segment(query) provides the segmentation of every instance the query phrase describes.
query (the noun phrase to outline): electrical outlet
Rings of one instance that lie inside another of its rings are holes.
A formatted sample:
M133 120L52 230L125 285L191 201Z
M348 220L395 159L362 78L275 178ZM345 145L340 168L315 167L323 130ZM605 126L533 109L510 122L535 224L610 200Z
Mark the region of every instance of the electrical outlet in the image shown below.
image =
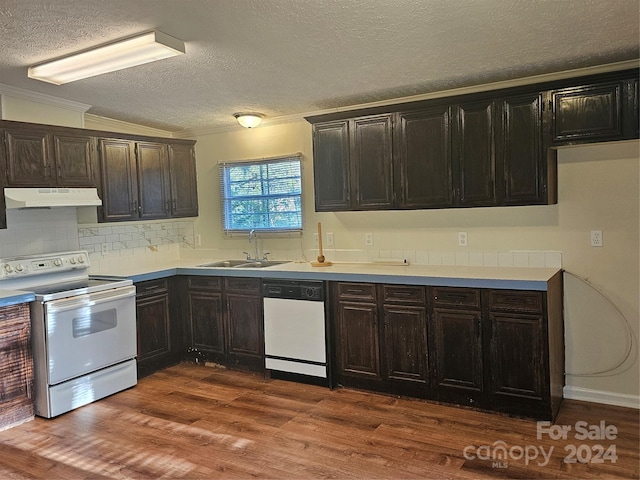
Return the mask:
M603 247L603 235L602 230L591 230L590 235L590 239L591 247Z
M373 234L371 233L365 233L365 244L368 246L373 246L374 242L373 241Z
M101 251L102 255L104 255L108 254L108 247L107 243L103 243L102 245L101 243Z
M464 247L468 246L468 239L467 232L458 232L458 246Z
M332 233L327 233L327 246L334 246L334 234Z
M195 245L197 246L201 246L202 242L201 234L196 234L195 237Z
M316 247L320 246L319 245L318 233L313 233L313 238L314 246Z

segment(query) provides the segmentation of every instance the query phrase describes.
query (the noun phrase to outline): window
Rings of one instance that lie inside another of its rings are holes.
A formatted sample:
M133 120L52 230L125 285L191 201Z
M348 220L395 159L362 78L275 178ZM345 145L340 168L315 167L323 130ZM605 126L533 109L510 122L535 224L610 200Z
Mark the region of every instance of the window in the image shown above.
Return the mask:
M302 194L301 167L301 154L265 160L244 162L226 163L220 165L220 186L222 206L223 230L228 233L237 232L245 232L253 229L267 232L302 231L302 213L301 198Z

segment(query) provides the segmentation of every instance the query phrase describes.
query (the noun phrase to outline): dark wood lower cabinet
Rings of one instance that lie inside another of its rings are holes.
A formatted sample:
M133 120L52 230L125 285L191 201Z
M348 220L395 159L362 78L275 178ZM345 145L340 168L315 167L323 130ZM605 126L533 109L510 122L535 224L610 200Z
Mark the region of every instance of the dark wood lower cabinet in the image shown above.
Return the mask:
M264 371L264 342L262 300L260 290L261 280L257 278L205 277L192 276L186 278L186 286L183 293L186 299L186 307L183 312L188 330L186 337L187 347L187 358L199 362L211 362L234 368Z
M553 420L559 410L564 382L564 347L562 309L562 276L559 272L547 283L547 291L527 291L448 287L429 287L337 282L331 284L333 327L334 382L338 385L434 399L439 401L539 419Z
M465 311L453 309L435 308L432 315L433 345L433 356L435 375L435 383L438 393L438 400L474 406L480 406L484 388L483 383L484 368L483 363L481 316L480 311Z
M170 279L161 279L136 283L137 294L136 299L137 329L137 365L139 378L146 376L162 368L180 362L182 355L181 342L179 338L180 330L170 307Z
M342 301L338 304L335 318L337 338L336 348L338 353L337 360L340 378L351 377L362 381L351 380L358 385L370 384L373 388L381 379L381 370L379 348L378 317L376 304L367 302Z

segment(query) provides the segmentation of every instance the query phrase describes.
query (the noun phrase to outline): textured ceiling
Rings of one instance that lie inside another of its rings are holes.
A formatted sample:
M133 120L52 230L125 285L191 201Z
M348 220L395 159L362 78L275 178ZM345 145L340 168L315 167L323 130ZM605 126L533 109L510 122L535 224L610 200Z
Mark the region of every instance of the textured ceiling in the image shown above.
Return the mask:
M639 58L640 43L639 0L134 0L0 0L0 83L91 105L90 113L172 131L230 126L234 121L232 114L238 111L259 111L271 118L409 96L436 91ZM186 42L186 55L59 86L27 79L27 66L154 28Z

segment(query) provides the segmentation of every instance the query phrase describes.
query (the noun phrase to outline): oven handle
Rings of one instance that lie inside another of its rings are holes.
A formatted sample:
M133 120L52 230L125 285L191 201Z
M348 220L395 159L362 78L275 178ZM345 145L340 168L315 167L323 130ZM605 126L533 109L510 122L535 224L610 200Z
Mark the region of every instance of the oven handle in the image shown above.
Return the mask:
M64 299L57 300L45 303L46 309L48 313L56 313L76 309L82 307L88 307L115 301L131 297L135 297L136 290L134 286L125 287L89 294L81 295Z

